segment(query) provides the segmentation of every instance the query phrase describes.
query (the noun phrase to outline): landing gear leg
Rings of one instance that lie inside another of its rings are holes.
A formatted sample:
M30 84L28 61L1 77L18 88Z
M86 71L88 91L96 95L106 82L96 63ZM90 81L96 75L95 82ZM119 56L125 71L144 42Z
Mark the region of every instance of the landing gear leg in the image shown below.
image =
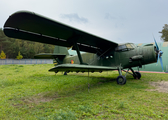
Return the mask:
M119 66L118 73L119 71L119 76L117 78L117 84L122 85L124 85L126 82L126 77L122 75L122 72L120 67Z
M141 77L141 73L136 71L135 73L134 71L131 67L130 69L132 71L134 79L140 79Z

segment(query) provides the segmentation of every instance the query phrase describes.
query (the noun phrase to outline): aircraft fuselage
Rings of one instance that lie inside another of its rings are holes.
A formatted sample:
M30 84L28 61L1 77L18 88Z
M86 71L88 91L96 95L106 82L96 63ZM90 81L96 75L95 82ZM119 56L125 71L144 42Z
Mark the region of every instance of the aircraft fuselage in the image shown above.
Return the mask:
M147 46L137 47L133 49L120 51L115 50L117 51L112 50L110 54L110 50L108 53L110 55L102 55L102 56L97 54L91 53L82 53L81 55L84 63L88 64L89 65L103 66L114 67L122 66L124 68L128 68L137 66L141 66L145 64L148 64L153 63L157 61L157 55L155 49L155 48L152 44L151 46ZM74 64L80 64L80 62L78 58L79 57L75 55L73 56L66 56L64 60L63 59L63 64L69 63Z

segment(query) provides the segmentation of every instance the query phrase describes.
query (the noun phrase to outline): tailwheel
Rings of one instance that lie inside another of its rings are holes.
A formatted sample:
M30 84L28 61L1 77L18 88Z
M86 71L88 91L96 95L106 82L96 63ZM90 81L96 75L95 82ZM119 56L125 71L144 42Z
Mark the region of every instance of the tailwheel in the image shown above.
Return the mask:
M141 73L139 72L135 72L134 71L135 75L133 75L134 79L140 79L141 77Z
M122 85L124 85L126 83L126 79L125 76L121 75L117 77L117 84Z
M67 72L65 70L64 75L67 75Z

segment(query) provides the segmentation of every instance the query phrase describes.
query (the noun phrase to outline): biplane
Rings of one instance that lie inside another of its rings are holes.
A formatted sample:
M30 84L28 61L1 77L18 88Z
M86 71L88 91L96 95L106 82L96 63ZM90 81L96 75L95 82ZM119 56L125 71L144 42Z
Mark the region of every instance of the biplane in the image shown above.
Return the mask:
M20 11L11 15L7 20L4 25L3 32L4 30L5 35L9 37L38 42L55 45L57 46L54 53L48 53L40 54L36 55L36 58L51 58L56 59L57 65L49 70L56 73L62 71L66 72L70 72L74 71L78 73L79 72L98 72L107 71L118 70L119 74L117 78L117 83L121 85L126 84L126 77L127 73L131 74L136 80L141 78L140 72L132 70L132 67L140 67L143 65L152 63L157 62L158 56L161 57L160 51L155 40L156 46L150 44L143 46L139 47L132 43L121 44L105 39L83 31L64 24L35 13L27 11ZM67 47L70 47L77 52L77 56L70 56L67 51ZM126 74L122 76L122 71L126 72ZM81 54L80 51L86 52ZM128 71L131 70L131 72Z

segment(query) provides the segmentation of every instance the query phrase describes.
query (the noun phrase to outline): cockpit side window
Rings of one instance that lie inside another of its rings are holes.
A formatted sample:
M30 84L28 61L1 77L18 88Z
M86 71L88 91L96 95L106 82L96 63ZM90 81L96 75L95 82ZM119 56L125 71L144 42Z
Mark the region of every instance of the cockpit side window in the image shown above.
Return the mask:
M132 48L131 44L126 44L127 49L128 48Z
M128 44L120 45L114 50L117 51L128 51L134 49L136 46L135 45L131 43L126 43Z
M131 46L134 48L138 47L134 44L132 43L131 43Z
M115 50L118 51L126 51L127 49L126 45L125 44L123 45L118 46Z
M124 49L127 47L125 45L121 45L121 47L120 45L118 49L121 49L119 50Z
M136 47L132 45L134 44L126 44L127 48L127 50L131 50L135 48Z

